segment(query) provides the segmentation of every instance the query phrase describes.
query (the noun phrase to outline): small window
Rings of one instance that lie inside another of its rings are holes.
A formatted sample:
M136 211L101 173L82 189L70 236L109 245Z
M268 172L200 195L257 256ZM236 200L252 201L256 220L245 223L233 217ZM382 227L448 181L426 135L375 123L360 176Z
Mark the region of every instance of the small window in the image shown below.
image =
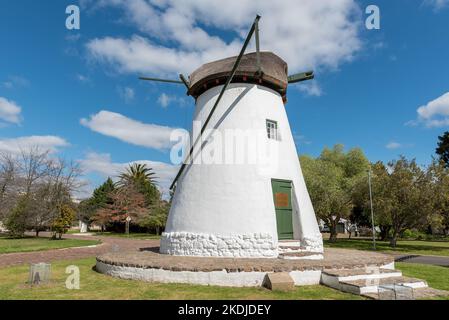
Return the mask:
M278 140L280 140L280 137L278 131L278 125L276 121L268 120L266 122L267 131L267 135L269 139Z

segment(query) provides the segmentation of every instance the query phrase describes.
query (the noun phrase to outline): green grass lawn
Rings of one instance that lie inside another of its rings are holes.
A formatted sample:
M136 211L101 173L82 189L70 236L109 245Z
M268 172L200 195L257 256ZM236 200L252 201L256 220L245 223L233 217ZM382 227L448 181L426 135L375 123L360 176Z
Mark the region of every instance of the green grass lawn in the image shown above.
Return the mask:
M8 253L21 252L41 251L45 250L66 248L75 247L79 247L99 244L101 241L91 240L65 239L59 240L50 240L49 238L45 238L27 237L19 239L11 239L5 236L0 236L0 254Z
M192 299L197 300L220 299L329 299L334 300L361 299L361 297L345 293L319 285L298 287L292 292L273 292L263 288L233 288L179 284L162 284L118 279L95 272L92 268L96 262L94 258L52 263L52 283L36 287L31 287L25 283L28 278L29 266L10 267L0 269L0 299L134 299ZM65 288L66 275L65 268L70 265L77 265L80 269L80 290L69 290Z
M449 256L449 241L431 241L409 240L399 240L396 248L391 248L388 241L376 241L377 250L381 252L392 253L400 253L409 254L426 255ZM338 239L336 243L331 243L327 240L324 240L325 247L354 249L361 250L372 250L372 241L367 239Z
M124 233L106 232L95 232L92 234L99 236L115 237L122 238L138 239L145 240L152 240L156 239L156 240L160 239L160 236L158 235L146 233L131 233L128 235Z
M449 268L446 267L429 265L409 263L396 263L396 268L402 271L404 276L413 277L426 280L429 286L436 289L444 290L449 291ZM449 297L446 298L449 299Z

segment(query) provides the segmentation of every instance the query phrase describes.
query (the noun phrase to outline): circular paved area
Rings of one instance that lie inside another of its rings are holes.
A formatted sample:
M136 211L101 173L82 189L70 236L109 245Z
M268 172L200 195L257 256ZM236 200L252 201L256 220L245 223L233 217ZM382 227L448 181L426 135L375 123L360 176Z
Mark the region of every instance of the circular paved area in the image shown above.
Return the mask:
M86 236L64 235L64 238L71 238L91 240L100 240L102 243L94 247L86 247L59 249L43 251L19 253L0 254L0 267L43 262L49 262L61 260L73 260L97 256L109 252L120 252L125 251L130 252L137 252L143 249L160 245L159 244L159 240L145 240L135 239L117 238L102 236ZM46 233L42 233L42 237L51 236Z
M277 272L286 272L293 271L334 269L357 268L361 268L369 266L382 266L394 262L394 258L391 256L372 252L342 249L330 248L325 249L324 260L297 260L275 259L260 259L244 258L236 259L230 258L188 257L172 256L159 254L159 248L156 246L140 252L136 251L124 252L108 252L97 257L97 261L110 265L128 267L133 267L147 269L159 269L175 271L203 271L208 272L225 270L228 272L268 272L272 271Z

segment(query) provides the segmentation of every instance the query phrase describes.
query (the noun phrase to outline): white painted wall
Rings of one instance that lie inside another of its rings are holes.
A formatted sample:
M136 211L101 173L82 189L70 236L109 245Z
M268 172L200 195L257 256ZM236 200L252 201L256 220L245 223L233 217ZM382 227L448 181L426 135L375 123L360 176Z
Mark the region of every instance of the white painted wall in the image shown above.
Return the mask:
M219 131L224 135L226 129L251 129L265 132L266 144L277 149L277 158L279 162L270 173L266 166L258 164L198 164L188 165L179 180L168 219L166 230L161 242L161 252L178 255L219 256L252 257L277 257L277 232L275 211L272 193L271 178L292 180L294 193L292 197L294 206L294 231L295 239L299 240L304 250L309 251L322 252L322 239L300 167L298 156L282 99L276 91L258 85L238 83L230 85L207 127L212 128L218 124ZM222 86L218 86L207 91L198 98L194 118L204 122L217 98ZM281 137L280 141L270 140L266 135L266 119L277 121Z

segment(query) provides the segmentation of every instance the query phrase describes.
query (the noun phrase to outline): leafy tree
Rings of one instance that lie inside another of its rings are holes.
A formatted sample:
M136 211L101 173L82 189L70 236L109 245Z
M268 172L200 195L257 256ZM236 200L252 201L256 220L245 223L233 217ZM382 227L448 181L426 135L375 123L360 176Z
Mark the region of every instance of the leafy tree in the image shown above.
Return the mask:
M438 155L440 159L445 165L445 166L449 168L449 131L446 131L443 135L438 137L438 142L436 150L436 154Z
M116 188L114 183L110 177L103 183L103 184L94 190L92 198L90 199L91 201L90 205L94 207L95 208L100 208L112 203L112 199L111 196L112 192L114 192Z
M164 228L166 223L170 207L170 206L169 202L164 201L160 201L158 205L152 208L150 214L146 216L141 224L141 225L154 230L156 231L156 234L160 234L162 229L163 228Z
M434 209L433 214L430 220L430 224L434 223L434 224L442 226L446 235L449 235L449 168L442 163L434 160L430 166L428 170L431 177L432 183L433 181L432 187L433 189L431 193L433 204Z
M27 212L28 200L26 196L21 196L18 201L16 205L8 217L5 223L5 226L9 232L10 237L18 238L23 237L28 227L27 218Z
M102 185L95 189L91 198L81 201L78 207L78 218L83 221L89 223L94 221L100 224L103 230L108 221L106 216L104 218L100 211L113 204L112 194L116 189L115 185L111 178L108 178Z
M59 209L58 215L54 220L52 224L53 239L57 239L55 238L61 239L63 234L65 234L69 229L76 215L75 210L68 205L64 204Z
M105 184L95 191L93 197L81 206L87 211L92 210L94 213L92 220L104 226L108 224L123 224L128 216L131 218L133 224L138 224L139 226L154 229L158 232L165 226L169 205L167 202L161 200L161 194L155 184L154 172L144 164L132 164L125 171L119 175L119 180L115 185L110 178Z
M331 149L325 148L320 156L316 159L306 156L300 158L306 182L317 216L325 222L330 227L330 241L334 243L337 239L337 226L341 218L349 218L354 206L354 195L360 180L365 178L369 162L361 150L357 148L352 149L345 153L343 145L336 145Z
M133 183L129 185L125 185L114 190L110 195L112 200L111 203L97 210L94 220L96 223L106 224L110 222L115 222L124 223L127 217L131 217L133 222L138 223L143 221L149 210L145 202L145 197Z
M377 222L386 229L390 235L390 245L395 248L398 237L407 229L417 228L427 224L433 211L433 193L431 175L420 167L415 160L408 160L402 156L398 160L392 161L386 166L379 162L374 166L373 179L373 200Z

